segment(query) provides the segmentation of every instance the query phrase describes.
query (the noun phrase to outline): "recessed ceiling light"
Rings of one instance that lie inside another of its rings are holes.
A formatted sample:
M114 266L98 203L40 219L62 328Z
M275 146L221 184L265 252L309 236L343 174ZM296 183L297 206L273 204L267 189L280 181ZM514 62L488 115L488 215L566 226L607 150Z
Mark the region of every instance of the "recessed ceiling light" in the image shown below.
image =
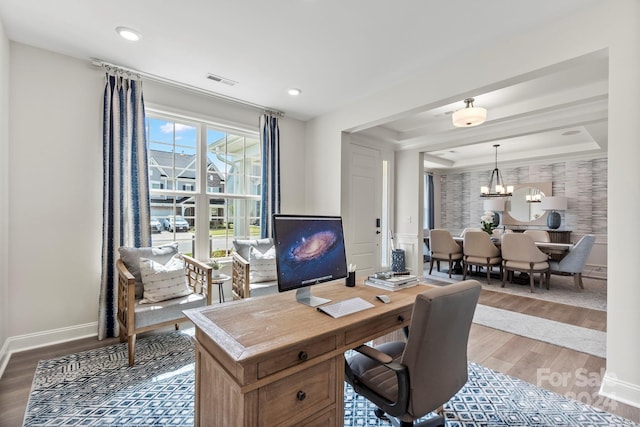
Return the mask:
M288 94L292 96L297 96L301 94L303 92L298 88L292 88L288 90Z
M126 27L121 26L116 28L116 32L123 38L130 41L137 41L139 40L141 36L139 32L133 29Z

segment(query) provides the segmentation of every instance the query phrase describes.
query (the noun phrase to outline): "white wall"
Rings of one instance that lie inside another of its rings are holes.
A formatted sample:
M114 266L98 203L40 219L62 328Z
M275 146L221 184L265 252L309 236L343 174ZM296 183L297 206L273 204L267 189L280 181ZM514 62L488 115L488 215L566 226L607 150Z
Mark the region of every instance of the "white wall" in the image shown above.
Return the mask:
M100 281L102 212L102 100L104 85L104 71L83 61L21 44L10 43L10 56L4 52L5 43L0 48L0 62L10 67L10 85L4 65L0 70L0 95L4 88L10 88L10 104L3 102L0 108L0 158L9 168L0 166L1 186L0 233L9 226L8 239L0 234L2 245L9 247L7 264L1 264L0 291L3 297L0 330L4 356L9 352L76 338L96 335ZM143 80L145 102L158 106L169 105L186 110L200 117L218 117L222 123L258 128L259 110ZM304 155L304 123L284 117L280 122L281 137L283 210L304 211ZM9 145L4 134L9 122Z
M9 190L9 131L8 127L9 119L9 69L10 55L9 42L5 34L3 25L0 19L0 373L8 361L5 343L9 335L9 308L8 293L9 289L8 264L9 242L8 238L9 228L8 198Z
M102 186L101 107L103 78L89 63L11 42L11 50L9 191L9 336L14 338L10 349L35 345L41 339L40 334L50 331L53 340L94 333L97 316L100 279Z
M640 156L640 125L633 115L639 111L640 94L638 86L640 39L640 3L635 0L621 0L597 5L589 9L577 10L573 16L494 45L456 57L393 87L383 89L377 94L309 122L307 133L309 153L324 150L332 155L340 155L341 132L352 129L361 129L406 111L417 111L455 101L500 86L500 82L600 50L610 49L609 142L609 247L615 254L609 253L609 296L607 362L607 376L603 391L633 404L640 406L640 335L629 333L628 325L640 325L640 311L635 307L640 299L640 288L627 278L628 268L640 259L640 248L628 235L630 226L638 221L634 216L640 209L639 187L640 175L637 160ZM332 181L330 191L316 191L314 205L339 207L341 185ZM322 170L308 169L308 190L319 190ZM411 156L397 157L396 170L415 168L417 163ZM412 203L398 197L396 204ZM419 231L417 223L412 233L418 237ZM473 72L469 72L469 64L474 64Z

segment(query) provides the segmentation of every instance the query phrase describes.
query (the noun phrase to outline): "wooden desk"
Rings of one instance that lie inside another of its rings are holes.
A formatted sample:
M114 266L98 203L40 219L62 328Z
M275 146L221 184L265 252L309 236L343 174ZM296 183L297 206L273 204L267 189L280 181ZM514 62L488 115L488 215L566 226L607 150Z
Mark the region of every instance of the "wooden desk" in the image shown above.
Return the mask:
M312 287L314 295L338 301L358 296L375 304L374 308L336 319L295 301L295 291L241 300L223 304L184 311L186 315L196 326L196 355L195 426L338 426L343 424L344 378L343 353L368 341L394 331L409 324L415 296L432 287L428 285L420 285L390 293L392 302L385 305L374 298L383 291L360 283L348 289L342 280Z

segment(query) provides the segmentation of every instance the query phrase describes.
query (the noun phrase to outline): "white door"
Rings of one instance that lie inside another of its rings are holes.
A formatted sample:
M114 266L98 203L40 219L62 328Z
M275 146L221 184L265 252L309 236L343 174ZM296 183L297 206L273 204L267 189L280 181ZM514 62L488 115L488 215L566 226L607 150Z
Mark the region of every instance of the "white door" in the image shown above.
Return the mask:
M362 146L351 144L349 160L349 214L350 258L347 262L356 264L359 277L370 274L381 270L381 252L380 248L383 228L382 205L381 201L382 189L382 169L381 154L379 150L368 148Z

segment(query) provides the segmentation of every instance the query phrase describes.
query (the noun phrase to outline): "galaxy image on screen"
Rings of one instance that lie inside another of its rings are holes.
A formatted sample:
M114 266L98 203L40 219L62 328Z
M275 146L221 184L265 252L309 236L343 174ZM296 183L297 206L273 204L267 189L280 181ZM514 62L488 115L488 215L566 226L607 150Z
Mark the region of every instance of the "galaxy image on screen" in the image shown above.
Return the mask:
M297 216L277 215L274 218L274 232L276 252L276 260L279 290L284 291L327 281L346 277L346 262L342 222L340 217Z

